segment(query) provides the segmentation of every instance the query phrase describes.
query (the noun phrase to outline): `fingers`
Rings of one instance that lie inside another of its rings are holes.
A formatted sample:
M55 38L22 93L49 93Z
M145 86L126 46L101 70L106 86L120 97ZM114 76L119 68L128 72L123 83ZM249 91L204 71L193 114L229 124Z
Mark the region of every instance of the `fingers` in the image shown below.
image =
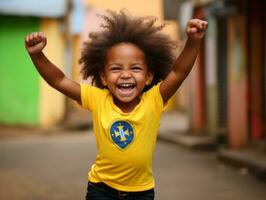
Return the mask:
M45 36L42 32L35 32L30 34L25 37L25 44L26 50L27 50L29 54L33 54L40 53L44 48L46 46L47 40Z
M203 32L207 30L208 26L208 22L198 19L191 19L193 20L189 20L188 25L188 33L192 33Z
M46 42L46 38L42 32L35 32L33 33L32 33L26 36L25 41L26 45L29 46L33 46L41 42Z

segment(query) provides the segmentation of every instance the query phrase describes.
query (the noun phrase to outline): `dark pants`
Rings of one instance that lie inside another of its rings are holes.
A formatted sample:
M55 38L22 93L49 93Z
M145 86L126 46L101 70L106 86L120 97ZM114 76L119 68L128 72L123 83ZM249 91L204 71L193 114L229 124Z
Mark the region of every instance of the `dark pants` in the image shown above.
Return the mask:
M146 190L148 191L134 192L125 192L114 189L103 183L95 183L89 182L88 184L87 191L86 200L154 200L154 189Z

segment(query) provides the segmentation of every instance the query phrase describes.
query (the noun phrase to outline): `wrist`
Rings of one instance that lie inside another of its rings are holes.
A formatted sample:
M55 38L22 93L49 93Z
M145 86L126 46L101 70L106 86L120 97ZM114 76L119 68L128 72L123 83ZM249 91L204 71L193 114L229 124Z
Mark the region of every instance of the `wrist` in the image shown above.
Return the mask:
M43 51L42 50L38 51L31 51L29 50L28 52L29 54L34 56L35 54L37 56L43 54Z
M202 38L196 38L188 37L186 42L187 46L191 47L200 46L202 41Z
M42 51L38 51L40 52L28 52L30 56L31 57L37 59L43 56L44 55Z
M196 43L194 44L198 43L201 43L202 39L203 38L200 38L188 36L187 41L187 42L192 43Z

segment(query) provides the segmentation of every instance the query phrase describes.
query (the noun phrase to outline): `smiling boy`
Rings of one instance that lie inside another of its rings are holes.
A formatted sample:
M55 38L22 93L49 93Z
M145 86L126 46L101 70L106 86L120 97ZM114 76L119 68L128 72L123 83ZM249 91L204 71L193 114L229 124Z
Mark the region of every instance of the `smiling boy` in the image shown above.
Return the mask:
M25 40L27 50L35 66L43 78L54 88L78 102L86 109L92 112L93 124L93 131L95 135L98 151L96 160L89 171L88 176L87 200L113 200L122 199L135 200L154 199L154 181L152 169L153 156L161 115L170 97L176 92L191 70L200 48L201 41L207 29L207 22L197 19L193 19L188 22L187 29L188 40L180 56L176 59L173 52L175 44L168 37L160 32L164 26L155 26L155 18L135 18L123 12L117 13L109 11L110 16L101 16L106 22L103 26L104 30L90 35L90 40L85 42L80 61L83 66L82 73L84 78L92 77L92 85L77 83L66 77L62 71L49 61L42 51L46 44L46 38L43 33L33 33L28 35Z

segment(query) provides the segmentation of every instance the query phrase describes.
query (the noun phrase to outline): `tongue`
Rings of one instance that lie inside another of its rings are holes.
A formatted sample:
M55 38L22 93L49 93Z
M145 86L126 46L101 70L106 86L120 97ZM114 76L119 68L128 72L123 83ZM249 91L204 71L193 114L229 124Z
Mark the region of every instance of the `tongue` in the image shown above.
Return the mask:
M125 94L130 94L132 91L133 87L119 87L119 90L121 93L127 95Z

